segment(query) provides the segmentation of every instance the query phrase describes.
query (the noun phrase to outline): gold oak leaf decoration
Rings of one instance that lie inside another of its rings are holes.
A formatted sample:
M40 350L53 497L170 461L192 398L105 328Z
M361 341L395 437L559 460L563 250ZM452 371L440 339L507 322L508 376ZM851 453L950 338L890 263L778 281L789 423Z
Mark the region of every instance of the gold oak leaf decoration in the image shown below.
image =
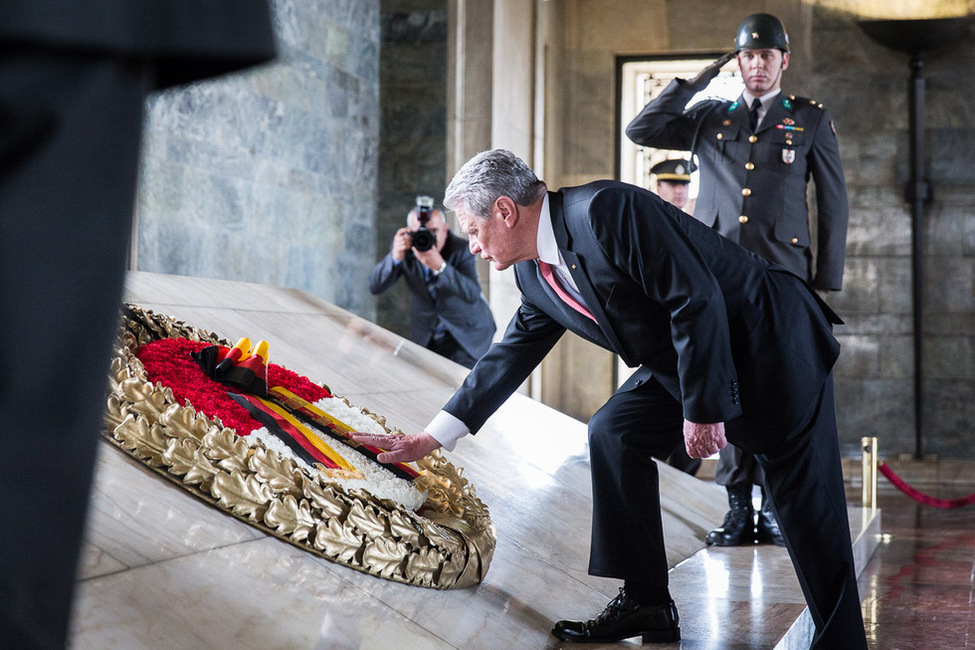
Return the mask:
M275 530L277 534L289 536L296 541L304 541L315 530L317 519L312 513L310 504L306 500L299 501L290 495L286 495L283 500L274 499L264 516L264 522Z
M323 515L327 517L336 517L343 518L348 513L351 501L347 498L343 498L332 486L323 486L313 479L305 479L304 484L303 494L310 499L313 504L322 511Z
M334 518L324 522L319 522L316 531L315 546L322 549L326 556L332 557L339 562L350 564L356 561L361 562L361 551L364 544L362 536L356 534L353 526L344 526Z
M283 493L293 497L301 497L301 491L299 480L300 473L291 459L283 457L267 449L256 449L248 458L248 468L263 482L269 484L276 494Z
M255 520L261 518L273 496L273 492L267 485L262 483L253 475L246 476L237 471L233 471L229 473L220 472L215 476L211 492L222 506L249 520Z
M439 572L443 559L443 552L433 547L427 547L416 553L412 554L408 557L406 571L424 584L429 585L435 584L436 578Z
M385 519L381 517L375 508L364 506L360 500L354 502L347 518L347 522L353 525L370 540L379 538L385 535L386 527Z
M364 548L363 559L365 566L377 572L382 576L389 578L401 572L403 566L406 562L404 551L401 544L394 539L388 538L376 538Z
M365 490L346 490L317 471L302 468L258 442L253 446L215 419L195 410L191 404L177 404L170 388L149 382L141 362L134 355L139 346L159 339L175 337L228 346L232 344L217 335L134 305L125 306L110 372L111 391L106 401L104 439L188 492L231 515L300 548L362 572L398 582L441 589L468 587L479 583L488 569L497 538L487 506L477 498L474 488L438 450L415 464L423 473L414 483L428 494L426 503L415 514L388 500L380 500ZM383 416L358 409L392 434Z

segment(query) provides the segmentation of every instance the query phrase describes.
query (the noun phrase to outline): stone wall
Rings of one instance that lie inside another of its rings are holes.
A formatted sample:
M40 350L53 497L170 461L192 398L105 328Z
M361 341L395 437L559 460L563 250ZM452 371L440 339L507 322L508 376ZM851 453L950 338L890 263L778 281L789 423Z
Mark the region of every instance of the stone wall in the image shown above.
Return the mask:
M378 205L375 246L370 259L374 262L389 252L393 234L406 223L406 215L414 205L417 194L431 195L440 209L447 178L446 164L447 0L381 0L381 48L379 67L381 112L378 177ZM409 292L404 283L399 283L376 298L376 323L406 337L410 333Z
M137 210L137 237L131 267L145 271L239 280L300 288L369 318L375 303L364 289L374 260L379 119L379 0L275 0L272 4L279 50L278 61L255 70L167 92L149 101L141 187Z
M845 289L831 301L848 323L837 330L844 351L836 371L838 412L842 434L850 453L861 435L878 436L882 455L914 453L914 385L911 247L912 209L904 200L904 189L909 177L910 145L909 118L909 55L881 46L864 35L851 14L819 7L814 13L813 35L827 47L816 53L808 85L832 109L839 132L851 207ZM934 190L934 201L926 206L923 218L923 372L922 453L949 458L975 458L975 267L975 111L970 100L975 94L975 80L969 68L975 49L970 29L967 38L957 45L924 55L926 172Z

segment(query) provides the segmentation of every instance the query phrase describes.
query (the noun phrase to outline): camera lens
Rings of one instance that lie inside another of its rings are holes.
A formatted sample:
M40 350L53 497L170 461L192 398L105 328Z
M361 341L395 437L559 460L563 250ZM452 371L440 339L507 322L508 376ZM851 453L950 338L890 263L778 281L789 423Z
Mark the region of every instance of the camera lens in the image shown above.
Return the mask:
M435 234L430 230L422 227L412 233L412 246L418 251L423 252L429 250L434 247L436 240Z

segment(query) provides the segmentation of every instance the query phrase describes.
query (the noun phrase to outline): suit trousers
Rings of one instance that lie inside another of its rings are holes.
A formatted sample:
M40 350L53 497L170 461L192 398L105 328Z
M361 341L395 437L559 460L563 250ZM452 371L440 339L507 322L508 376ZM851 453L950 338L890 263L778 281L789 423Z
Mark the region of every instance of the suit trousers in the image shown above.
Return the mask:
M593 497L592 533L589 574L639 582L657 589L654 599L663 604L669 601L667 556L663 536L660 505L658 468L652 457L667 458L683 440L682 406L655 380L642 381L635 389L617 391L591 418L588 425Z
M64 648L67 640L73 593L105 400L112 343L116 331L134 203L144 104L151 76L139 63L102 55L8 46L0 51L0 487L4 520L0 539L0 646L15 648Z
M765 472L765 487L771 498L773 510L784 538L817 631L811 649L866 650L867 646L863 624L838 442L832 374L827 379L809 422L777 449L755 455Z
M806 420L784 439L782 445L757 456L765 472L765 487L771 496L774 509L817 632L812 648L862 650L867 648L861 614L837 436L832 380L830 375ZM668 598L668 569L661 521L658 471L651 456L666 457L683 439L683 416L680 404L652 378L627 391L617 392L589 421L589 437L593 493L593 517L589 574L658 585L657 599ZM725 425L730 432L746 424L737 420Z

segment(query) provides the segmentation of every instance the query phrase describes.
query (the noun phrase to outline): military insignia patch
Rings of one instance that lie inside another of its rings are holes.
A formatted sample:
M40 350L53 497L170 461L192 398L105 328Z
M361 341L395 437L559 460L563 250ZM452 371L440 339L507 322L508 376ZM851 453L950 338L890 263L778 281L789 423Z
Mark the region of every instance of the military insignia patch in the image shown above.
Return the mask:
M792 164L795 159L796 153L795 149L783 148L782 153L782 159L785 164Z
M782 120L782 123L786 125L795 125L795 120L787 117Z

